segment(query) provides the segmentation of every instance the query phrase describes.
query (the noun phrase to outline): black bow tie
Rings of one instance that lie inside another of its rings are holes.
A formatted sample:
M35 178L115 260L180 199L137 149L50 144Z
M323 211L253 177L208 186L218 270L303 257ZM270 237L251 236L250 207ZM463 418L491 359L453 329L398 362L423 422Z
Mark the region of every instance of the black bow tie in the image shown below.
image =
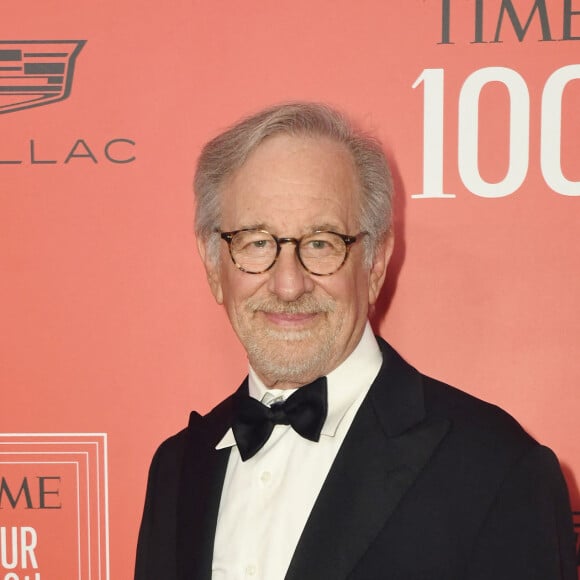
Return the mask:
M232 426L233 432L242 460L245 461L257 453L264 445L270 436L276 424L291 425L294 430L303 437L312 441L318 441L327 413L327 392L326 377L322 377L311 383L299 388L285 402L275 403L270 407L249 396L242 398L239 404L237 416Z

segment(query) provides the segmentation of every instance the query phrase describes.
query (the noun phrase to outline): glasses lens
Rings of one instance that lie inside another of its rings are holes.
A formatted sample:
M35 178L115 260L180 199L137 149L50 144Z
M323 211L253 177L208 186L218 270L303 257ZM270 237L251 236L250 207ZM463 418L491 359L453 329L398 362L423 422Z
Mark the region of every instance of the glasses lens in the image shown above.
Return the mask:
M277 245L275 240L269 233L258 230L250 230L246 231L241 231L234 235L231 242L231 254L236 264L243 270L250 273L259 273L268 269L275 260L277 251Z
M304 237L302 240L299 249L301 259L305 267L311 272L315 274L325 275L333 273L341 267L346 257L347 247L343 239L339 236L331 232L320 232Z

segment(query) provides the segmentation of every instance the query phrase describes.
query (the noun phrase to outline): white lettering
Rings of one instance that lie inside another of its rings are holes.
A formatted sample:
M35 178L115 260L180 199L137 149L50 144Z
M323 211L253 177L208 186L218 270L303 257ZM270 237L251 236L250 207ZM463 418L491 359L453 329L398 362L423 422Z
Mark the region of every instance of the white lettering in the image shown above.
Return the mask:
M4 570L11 570L17 568L26 569L30 567L34 569L38 569L38 565L34 550L37 545L37 533L34 528L26 526L18 527L14 526L9 528L2 526L0 529L0 562ZM8 529L10 529L10 535L8 535Z
M424 91L423 115L424 119L423 136L424 149L423 160L423 193L411 195L414 198L455 198L455 194L447 194L443 192L443 182L444 98L444 69L425 69L412 85L413 89L423 83Z
M477 70L467 77L460 91L458 106L458 140L457 163L459 175L465 187L475 195L486 198L498 198L510 195L522 186L528 174L530 143L530 95L526 80L517 72L507 67L486 67ZM573 181L564 176L562 168L562 101L564 90L570 81L580 80L580 63L562 67L550 75L545 84L542 95L541 112L540 155L541 172L548 187L556 193L568 196L580 196L580 181ZM444 88L444 69L424 69L413 83L413 89L423 84L423 179L422 192L411 196L416 199L440 198L454 198L456 194L444 193L444 159L448 158L444 150L445 97ZM508 167L505 177L498 182L488 182L482 178L479 168L479 100L483 88L490 82L499 82L507 89L509 100L509 154Z
M483 197L495 198L510 195L522 185L528 170L529 144L529 94L525 81L516 71L503 67L488 67L477 70L467 78L462 88L459 99L458 169L464 185L474 194ZM481 176L478 163L479 111L479 98L482 89L488 82L501 82L508 89L510 100L509 164L507 173L503 180L496 183L487 182Z
M564 66L556 71L548 78L544 87L542 98L541 127L541 166L542 174L549 187L559 194L570 196L580 196L580 181L571 181L564 176L561 165L561 137L562 115L562 98L564 89L570 81L580 79L580 64Z

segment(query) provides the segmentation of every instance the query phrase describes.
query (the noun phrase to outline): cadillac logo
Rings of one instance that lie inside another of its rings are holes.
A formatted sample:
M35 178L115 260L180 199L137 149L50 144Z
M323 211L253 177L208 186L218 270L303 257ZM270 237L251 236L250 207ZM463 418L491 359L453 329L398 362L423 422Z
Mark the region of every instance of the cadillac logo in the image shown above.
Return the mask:
M82 40L29 40L25 41L0 41L0 114L45 105L66 99L70 93L72 85L75 61L86 41Z

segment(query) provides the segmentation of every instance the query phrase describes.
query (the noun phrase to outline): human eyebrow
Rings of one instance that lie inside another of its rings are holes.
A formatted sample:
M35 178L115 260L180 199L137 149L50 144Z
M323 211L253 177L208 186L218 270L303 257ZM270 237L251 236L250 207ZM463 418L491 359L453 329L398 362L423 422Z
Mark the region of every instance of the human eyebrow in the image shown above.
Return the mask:
M312 226L308 229L309 233L313 233L325 231L329 231L340 232L343 228L343 226L340 226L335 223L325 222L326 223L317 224Z
M269 232L268 227L265 223L261 222L263 223L255 223L243 224L240 226L235 229L237 230L265 230Z

